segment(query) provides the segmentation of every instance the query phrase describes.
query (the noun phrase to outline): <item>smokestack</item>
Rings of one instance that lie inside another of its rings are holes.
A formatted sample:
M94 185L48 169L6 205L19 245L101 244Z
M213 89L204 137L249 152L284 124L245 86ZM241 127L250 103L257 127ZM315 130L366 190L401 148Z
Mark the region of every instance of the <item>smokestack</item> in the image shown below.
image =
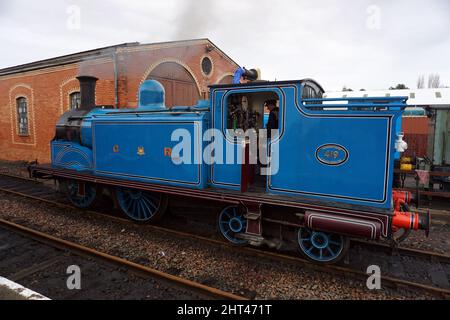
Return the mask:
M82 110L89 111L95 108L96 104L95 101L95 97L96 83L98 80L98 78L90 76L80 76L76 78L79 80L80 84L80 88L81 102L79 110Z

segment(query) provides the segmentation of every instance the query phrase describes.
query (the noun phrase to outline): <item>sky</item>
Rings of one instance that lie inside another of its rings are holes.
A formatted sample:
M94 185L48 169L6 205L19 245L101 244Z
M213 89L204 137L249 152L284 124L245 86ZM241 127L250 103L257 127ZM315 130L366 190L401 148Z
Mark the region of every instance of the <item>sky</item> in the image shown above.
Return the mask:
M450 0L323 0L319 1L293 0L75 0L0 0L0 68L126 42L148 43L207 37L242 66L249 68L260 67L264 80L282 80L314 78L328 91L341 90L344 86L357 90L363 88L369 90L386 89L401 82L414 89L419 76L438 72L444 85L450 86Z

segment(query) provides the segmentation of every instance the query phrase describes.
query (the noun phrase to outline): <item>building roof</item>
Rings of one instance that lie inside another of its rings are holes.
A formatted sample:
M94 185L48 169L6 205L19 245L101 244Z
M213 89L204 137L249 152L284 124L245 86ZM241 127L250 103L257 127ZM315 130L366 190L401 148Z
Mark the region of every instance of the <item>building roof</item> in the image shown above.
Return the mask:
M0 76L35 70L80 62L89 59L102 58L110 56L119 49L146 47L174 46L189 45L198 42L203 42L208 43L215 47L218 51L231 61L237 65L239 65L207 38L203 38L201 39L196 39L176 41L142 44L138 42L125 43L111 46L104 47L67 55L47 59L25 64L0 69Z
M450 106L450 88L437 88L435 89L415 89L393 90L362 91L325 92L324 97L328 98L339 98L362 97L372 97L403 96L408 97L407 104L411 106L423 107L434 106Z

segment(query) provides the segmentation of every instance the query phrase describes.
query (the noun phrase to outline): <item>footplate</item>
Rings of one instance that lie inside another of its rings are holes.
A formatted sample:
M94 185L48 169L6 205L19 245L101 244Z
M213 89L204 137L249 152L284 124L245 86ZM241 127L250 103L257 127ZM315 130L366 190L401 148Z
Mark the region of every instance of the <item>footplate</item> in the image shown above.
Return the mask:
M251 236L256 236L261 237L262 235L261 211L261 204L259 203L244 203L245 208L246 206L247 212L244 216L247 220L246 233L244 234Z

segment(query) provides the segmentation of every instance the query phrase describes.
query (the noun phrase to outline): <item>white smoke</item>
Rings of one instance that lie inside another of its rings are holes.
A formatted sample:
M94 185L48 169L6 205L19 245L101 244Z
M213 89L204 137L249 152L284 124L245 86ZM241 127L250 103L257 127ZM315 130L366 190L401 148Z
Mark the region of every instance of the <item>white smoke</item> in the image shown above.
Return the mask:
M179 14L175 22L176 28L173 40L177 40L201 38L206 37L214 26L213 23L214 22L213 15L215 14L216 0L186 0L182 2L183 4Z

